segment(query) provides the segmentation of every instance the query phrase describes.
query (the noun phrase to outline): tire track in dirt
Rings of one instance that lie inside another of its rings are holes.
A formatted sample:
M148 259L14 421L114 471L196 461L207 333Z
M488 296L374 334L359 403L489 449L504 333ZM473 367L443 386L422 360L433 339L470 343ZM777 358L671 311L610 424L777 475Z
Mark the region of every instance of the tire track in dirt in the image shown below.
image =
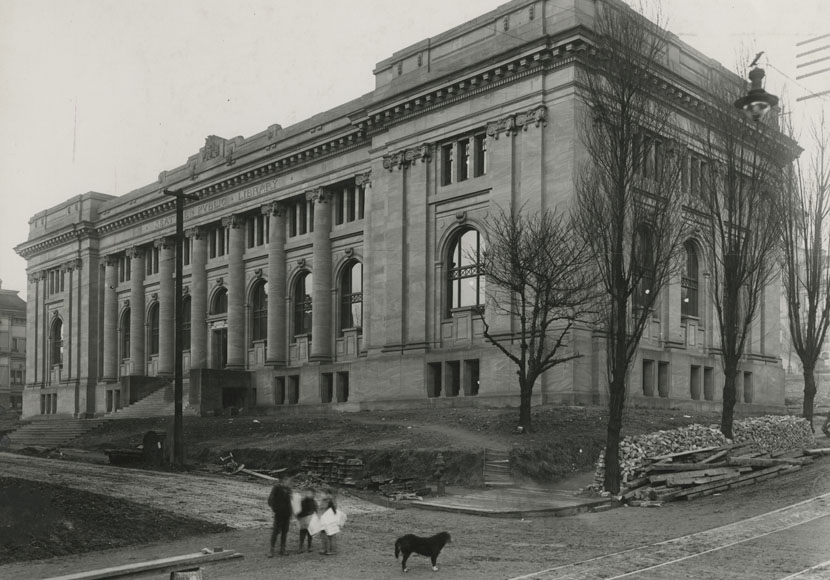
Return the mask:
M269 527L273 516L266 502L271 487L267 481L254 482L217 475L186 474L154 471L31 457L0 452L0 470L5 476L50 483L132 501L167 511L229 526L237 529ZM363 514L384 511L388 509L350 496L340 495L337 504L348 514Z

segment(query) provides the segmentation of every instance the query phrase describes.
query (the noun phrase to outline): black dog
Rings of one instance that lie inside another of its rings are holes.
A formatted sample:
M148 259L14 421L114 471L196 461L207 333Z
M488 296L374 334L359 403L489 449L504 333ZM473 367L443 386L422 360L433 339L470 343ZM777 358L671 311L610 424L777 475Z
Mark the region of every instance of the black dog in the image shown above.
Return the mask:
M395 557L398 558L400 553L404 555L401 563L403 572L408 572L406 565L409 556L413 553L430 557L434 572L438 570L436 562L438 556L446 544L451 542L451 536L448 532L444 531L433 536L424 538L411 534L404 535L396 540L395 545Z

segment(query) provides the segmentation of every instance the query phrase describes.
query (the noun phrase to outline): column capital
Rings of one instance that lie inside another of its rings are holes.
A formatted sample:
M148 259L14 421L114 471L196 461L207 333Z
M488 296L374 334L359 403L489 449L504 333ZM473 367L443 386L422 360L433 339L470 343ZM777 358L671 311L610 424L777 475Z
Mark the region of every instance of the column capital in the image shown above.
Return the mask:
M105 255L101 261L101 267L116 267L119 262L119 256L115 254L109 254Z
M204 238L206 231L202 226L195 226L190 228L189 228L184 231L185 237L192 239L200 239Z
M138 246L134 246L125 250L125 255L133 259L140 258L144 258L144 249Z
M285 215L285 207L283 203L276 201L274 201L261 206L261 211L263 215L269 216L273 215L279 217Z
M391 171L395 168L402 169L412 164L415 160L420 159L422 163L429 161L432 155L432 150L430 144L423 144L412 148L407 148L394 153L384 155L382 163L384 168Z
M172 236L167 236L154 240L153 244L155 248L164 249L171 249L175 247L175 238Z
M328 203L332 195L324 188L322 187L318 187L313 189L305 191L305 196L308 201L316 202L322 204Z
M75 258L61 265L61 270L66 271L72 271L81 268L82 263L81 258Z
M222 218L221 222L224 227L228 227L232 229L240 228L243 224L242 217L236 214L234 214Z
M367 172L360 173L355 176L355 185L360 186L371 187L372 181L372 170L365 171Z

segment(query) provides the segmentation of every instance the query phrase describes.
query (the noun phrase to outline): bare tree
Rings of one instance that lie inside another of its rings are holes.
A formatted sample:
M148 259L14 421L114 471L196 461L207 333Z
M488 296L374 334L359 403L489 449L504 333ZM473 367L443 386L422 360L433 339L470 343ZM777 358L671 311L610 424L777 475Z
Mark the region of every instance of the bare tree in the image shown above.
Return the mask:
M654 88L659 86L653 73L662 67L666 42L664 30L627 7L600 3L595 25L595 55L585 61L584 73L580 77L586 107L581 128L581 138L589 156L577 179L576 228L588 245L604 291L600 304L599 326L606 339L609 383L609 415L605 453L604 489L617 493L620 485L619 447L629 371L645 327L649 322L660 291L677 271L688 229L683 218L684 196L680 187L680 156L673 138L673 113Z
M513 213L502 211L488 219L488 246L483 258L486 286L487 308L493 308L496 314L505 315L513 327L510 331L493 330L484 316L484 336L516 365L520 391L519 425L525 433L531 430L531 397L536 380L547 370L581 356L569 348L570 331L580 320L584 321L592 303L595 286L594 277L588 268L586 247L574 236L561 215L550 210L529 214L522 209Z
M784 154L777 130L760 122L751 122L731 106L743 88L725 81L715 90L714 105L707 112L706 126L702 131L703 154L691 167L691 189L700 210L703 233L701 237L711 281L711 291L720 337L720 354L724 377L721 430L726 437L731 438L736 400L736 382L754 320L764 299L764 290L778 273L778 259L781 219L777 212Z
M830 325L830 136L822 114L818 124L811 127L811 141L814 147L812 155L804 168L798 160L787 168L781 209L782 221L782 264L792 347L801 361L804 383L802 413L812 426L816 391L815 368ZM830 415L821 430L830 435Z

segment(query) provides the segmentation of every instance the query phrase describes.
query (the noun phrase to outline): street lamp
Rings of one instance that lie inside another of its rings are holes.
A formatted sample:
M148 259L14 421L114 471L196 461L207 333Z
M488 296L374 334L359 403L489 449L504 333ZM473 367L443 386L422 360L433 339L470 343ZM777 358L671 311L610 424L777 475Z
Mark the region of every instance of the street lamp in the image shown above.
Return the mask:
M183 367L182 363L183 349L182 335L183 317L182 309L183 277L183 211L185 199L198 200L198 196L184 193L181 189L175 190L164 189L163 194L176 198L176 218L175 285L175 327L174 406L173 449L173 464L180 466L184 466L183 425Z
M765 76L765 71L756 66L748 74L751 84L748 94L735 101L734 106L744 112L751 121L758 122L767 114L770 109L778 104L778 97L766 92L763 87L763 80Z

